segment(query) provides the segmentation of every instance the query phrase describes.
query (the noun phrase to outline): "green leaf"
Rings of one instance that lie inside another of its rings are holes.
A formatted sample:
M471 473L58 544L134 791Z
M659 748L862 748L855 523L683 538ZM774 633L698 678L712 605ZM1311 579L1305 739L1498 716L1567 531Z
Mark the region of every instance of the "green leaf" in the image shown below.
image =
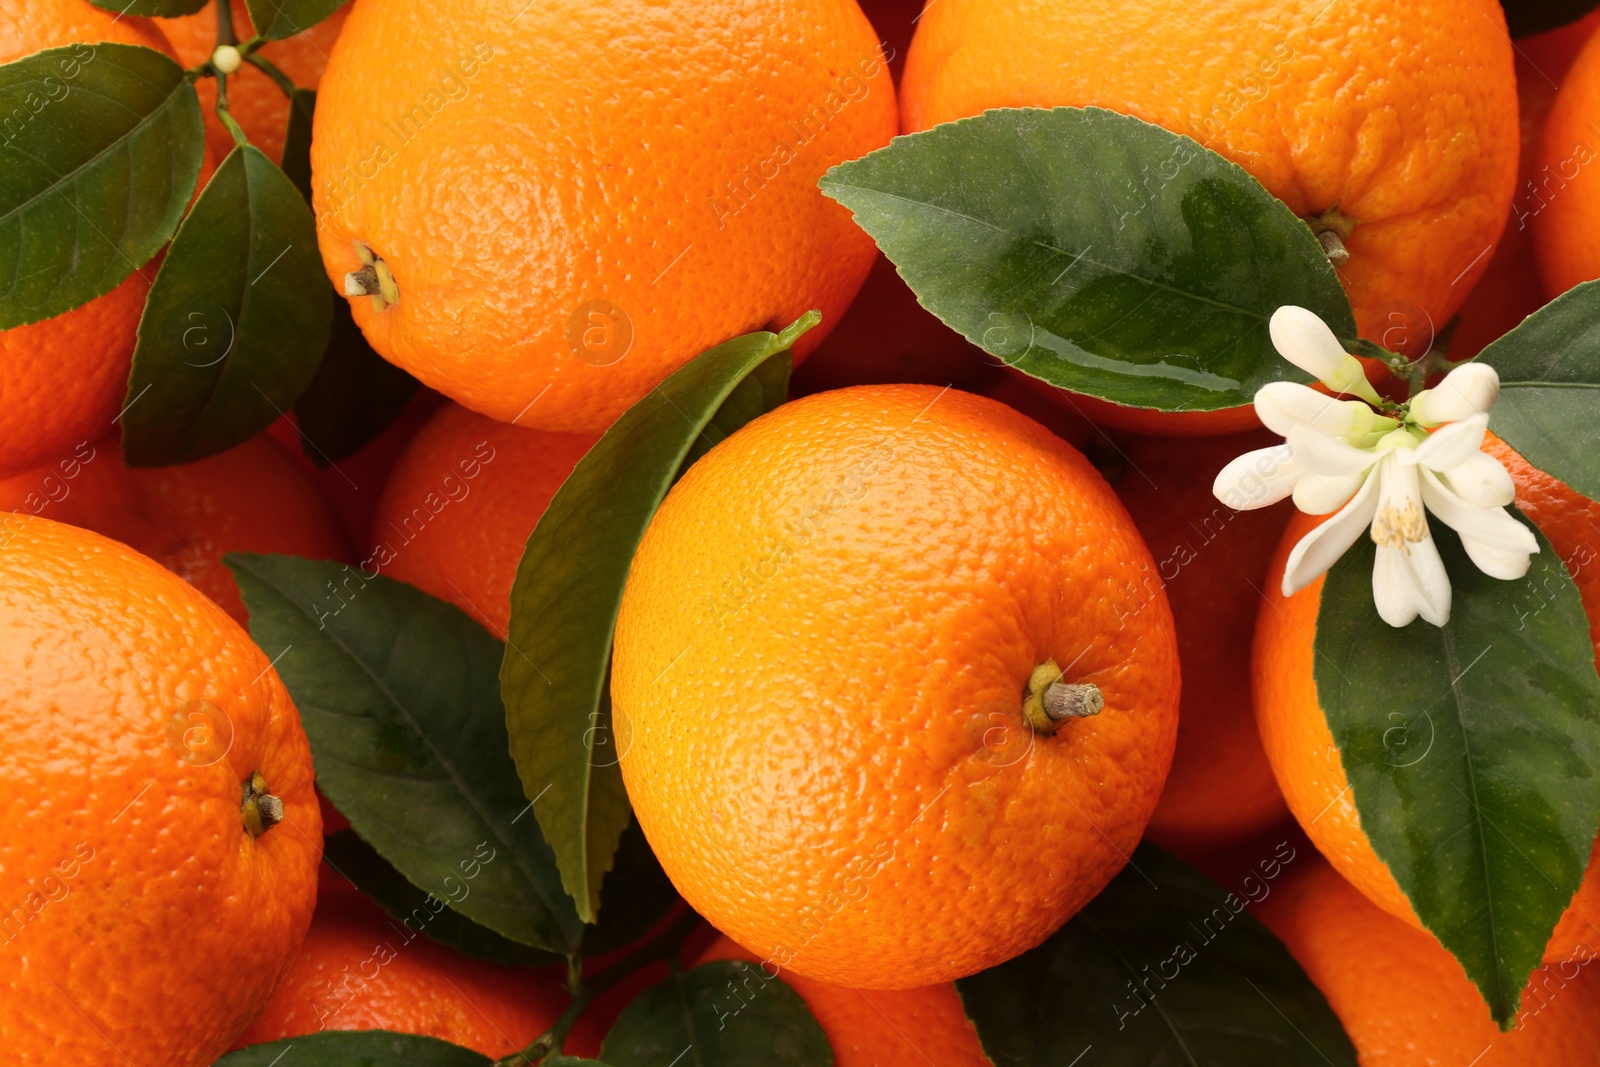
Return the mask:
M282 169L309 204L312 200L310 150L316 100L316 91L297 88L290 99L290 114L287 126L281 160Z
M481 1054L435 1038L372 1030L362 1031L326 1031L269 1043L250 1046L224 1055L213 1067L396 1067L490 1067L493 1061ZM290 1049L294 1050L293 1058L286 1058Z
M1318 617L1314 676L1317 694L1341 756L1363 829L1425 925L1462 964L1503 1028L1511 1024L1524 986L1583 876L1600 824L1600 684L1583 604L1562 562L1542 534L1527 579L1509 583L1485 576L1470 562L1453 531L1436 521L1431 527L1454 588L1451 621L1440 629L1420 620L1398 631L1381 622L1371 601L1375 545L1363 537L1326 575Z
M331 16L347 0L245 0L251 22L259 34L271 40L278 40L298 34Z
M405 371L385 360L373 350L354 321L348 300L338 299L333 302L333 317L327 349L312 381L293 406L304 452L318 467L325 467L358 451L392 423L415 393L419 383Z
M1198 1067L1356 1067L1356 1055L1335 1014L1286 949L1245 908L1245 902L1153 846L1143 845L1100 895L1041 946L1003 965L956 982L988 1057L999 1067L1166 1067L1171 1064ZM1258 865L1263 877L1252 880L1263 897L1297 853L1286 844Z
M601 438L560 488L528 540L514 583L507 650L501 673L514 759L541 826L556 852L565 889L576 900L580 916L592 921L599 906L601 882L630 813L611 730L608 673L615 621L631 560L645 529L675 478L705 448L784 399L789 371L788 348L820 318L813 311L780 334L753 333L714 348L683 367L626 412Z
M442 887L433 894L416 887L386 861L351 828L328 835L324 842L323 858L339 874L380 905L391 917L437 942L469 956L511 966L542 966L562 961L562 956L516 943L472 921L449 906L448 892Z
M365 841L415 885L449 901L461 914L511 940L565 955L577 949L583 931L512 767L495 672L502 645L460 610L400 582L335 563L276 556L231 554L226 557L249 611L251 636L272 658L296 705L311 745L319 786Z
M1484 349L1477 359L1494 367L1501 378L1501 393L1490 413L1490 428L1530 462L1589 498L1600 498L1600 420L1595 419L1600 403L1600 282L1590 281L1569 290Z
M602 1061L557 1055L545 1059L540 1062L540 1067L608 1067Z
M220 452L255 435L283 414L312 381L329 337L333 297L317 248L314 221L308 205L282 171L254 146L243 146L228 154L176 234L154 283L140 323L123 423L125 453L132 466L154 466L189 462Z
M212 0L88 0L96 6L120 15L173 18L194 14L203 9Z
M155 49L101 42L50 49L0 67L0 233L0 331L54 317L111 291L158 252L178 227L195 187L205 149L199 98L178 64Z
M602 1042L601 1059L615 1067L657 1067L676 1062L694 1063L697 1067L749 1067L752 1063L773 1067L831 1067L835 1060L826 1036L800 996L779 978L769 977L760 967L740 961L721 961L677 973L641 994L625 1009Z
M1548 31L1578 20L1598 6L1596 0L1501 0L1511 33L1516 38Z
M1309 227L1242 169L1189 139L1137 119L1096 108L1000 109L896 139L889 146L831 169L820 182L823 191L849 208L928 309L972 342L1016 368L1054 385L1128 406L1166 410L1212 410L1250 404L1258 387L1275 380L1310 380L1275 352L1267 323L1278 306L1294 303L1316 312L1342 337L1354 339L1353 313L1332 267Z

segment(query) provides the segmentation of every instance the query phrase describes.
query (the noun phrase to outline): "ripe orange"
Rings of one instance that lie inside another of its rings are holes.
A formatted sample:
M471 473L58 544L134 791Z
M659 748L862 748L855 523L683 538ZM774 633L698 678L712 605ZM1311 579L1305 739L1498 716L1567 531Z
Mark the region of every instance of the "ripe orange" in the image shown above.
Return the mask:
M448 403L425 424L390 474L373 522L364 565L456 605L502 639L511 615L509 598L523 547L553 495L596 439L588 436L553 434L500 422Z
M269 1003L236 1044L236 1048L324 1031L378 1029L439 1038L495 1058L509 1055L533 1041L558 1019L568 1000L558 977L551 971L505 967L468 958L429 940L415 922L396 923L368 898L350 890L323 894L307 936Z
M343 74L322 87L313 150L315 200L323 259L337 287L378 294L354 300L353 315L377 351L457 402L493 417L551 431L597 433L688 359L737 334L787 324L814 307L830 328L854 297L873 261L874 243L815 184L827 167L881 147L896 130L894 93L871 28L854 0L794 0L779 10L757 0L708 0L690 7L622 5L576 0L495 9L462 3L419 7L403 0L366 0L351 11L331 62ZM823 339L821 329L803 338L794 355L801 359Z
M266 73L247 63L228 79L229 110L251 142L275 161L280 160L290 114L289 99ZM329 18L296 35L264 45L257 54L277 66L299 88L317 90L329 61L329 56L347 14L348 5L335 11ZM215 8L209 3L196 14L162 21L162 26L184 66L193 67L209 60L217 45ZM234 146L233 139L215 115L216 81L206 78L196 83L205 116L207 138L217 159L224 159ZM230 0L235 35L242 43L255 32L243 0Z
M994 1067L984 1053L953 982L917 989L873 991L821 982L782 972L777 975L797 992L825 1031L835 1056L835 1067L904 1067L915 1064L930 1067ZM760 958L726 937L721 937L703 952L696 965L722 960L739 960L760 964ZM763 973L773 975L773 967L766 966Z
M1593 1064L1600 1039L1600 976L1593 953L1580 962L1549 965L1531 975L1514 1030L1503 1033L1495 1026L1482 999L1457 962L1427 934L1411 929L1373 905L1322 861L1312 857L1305 868L1291 872L1257 907L1261 919L1286 945L1340 1018L1364 1067L1556 1067Z
M1519 181L1509 220L1488 266L1461 310L1457 327L1449 343L1450 358L1469 359L1543 305L1547 298L1539 280L1532 233L1533 220L1564 181L1539 162L1540 141L1560 84L1583 45L1600 25L1600 10L1566 26L1518 40L1515 59L1519 104L1520 130Z
M20 473L112 430L123 401L138 322L154 271L152 266L148 277L137 269L112 292L58 317L0 332L0 478ZM132 16L122 17L81 0L0 0L0 63L12 62L42 50L77 43L108 42L148 46L173 55L172 48L153 21Z
M1109 881L1139 839L1169 767L1176 730L1178 666L1170 612L1146 547L1114 494L1080 454L1032 421L993 400L931 386L863 386L805 397L750 423L705 455L672 489L637 550L619 614L611 686L624 779L640 825L680 894L713 924L778 967L810 978L873 989L918 988L974 973L1037 945ZM1063 697L1104 698L1104 710L1036 734L1023 713L1029 683Z
M1500 234L1517 180L1517 111L1511 47L1500 9L1471 0L1432 0L1397 6L1387 0L1222 0L1205 4L1163 0L1131 6L1110 0L1063 4L1034 0L941 0L927 6L911 48L902 88L902 126L909 133L996 107L1102 106L1189 136L1245 168L1294 211L1319 227L1348 229L1349 261L1339 269L1364 336L1377 338L1397 311L1443 323L1460 307ZM1137 416L1147 433L1161 424L1110 405L1098 416L1115 426ZM1215 433L1240 429L1237 413L1218 414ZM1122 210L1138 211L1151 194L1131 189Z
M1555 297L1575 285L1600 276L1600 247L1594 238L1600 227L1600 136L1593 129L1600 115L1600 38L1592 33L1562 82L1549 115L1538 150L1537 169L1530 197L1537 210L1532 217L1533 240L1541 279L1547 296Z
M1269 509L1234 513L1212 495L1212 481L1225 464L1242 453L1271 443L1264 434L1197 440L1175 448L1170 440L1144 438L1128 441L1113 455L1123 469L1113 485L1157 561L1155 579L1163 584L1173 612L1184 681L1177 744L1171 771L1147 832L1152 840L1184 854L1246 838L1288 818L1288 811L1261 746L1251 705L1250 646L1268 564L1292 509L1288 503Z
M1422 924L1387 866L1377 856L1363 831L1338 751L1316 697L1312 671L1313 645L1322 586L1321 578L1292 597L1282 597L1280 582L1289 551L1320 520L1297 513L1292 519L1271 567L1256 632L1253 667L1256 715L1265 751L1292 813L1334 868L1380 908L1420 929ZM1591 620L1600 620L1600 562L1590 541L1600 517L1600 506L1532 467L1492 435L1486 448L1507 466L1517 487L1517 506L1538 525L1572 572ZM1578 893L1556 926L1544 959L1558 962L1600 950L1600 847L1598 843ZM1600 649L1600 627L1591 622L1591 637Z
M105 537L49 520L5 513L0 519L0 719L6 739L0 774L0 1024L7 1063L27 1065L126 1063L208 1067L266 1002L311 921L322 838L309 748L289 696L265 656L224 612L158 564ZM281 801L281 821L275 823L268 795Z
M144 553L194 585L242 625L248 617L232 576L220 557L227 552L281 553L316 559L348 559L349 545L328 503L290 455L266 437L258 437L227 451L190 464L160 468L128 468L113 437L82 446L56 461L0 483L0 512L11 510L44 517L101 533Z

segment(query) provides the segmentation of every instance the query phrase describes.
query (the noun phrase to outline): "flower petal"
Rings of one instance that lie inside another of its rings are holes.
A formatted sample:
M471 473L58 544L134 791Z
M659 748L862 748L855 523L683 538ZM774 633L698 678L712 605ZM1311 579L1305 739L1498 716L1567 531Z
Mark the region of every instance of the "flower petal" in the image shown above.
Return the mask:
M1485 414L1478 414L1445 426L1429 435L1419 446L1402 457L1403 462L1439 470L1446 470L1466 462L1473 453L1481 451L1489 417Z
M1403 569L1411 582L1411 591L1418 613L1422 618L1436 626L1443 626L1448 622L1452 606L1452 588L1436 544L1431 537L1412 544L1409 556L1402 556L1407 564Z
M1512 504L1515 498L1515 486L1511 476L1502 463L1489 454L1480 451L1474 453L1463 463L1441 472L1447 486L1468 503L1483 507L1502 507Z
M1294 487L1293 497L1296 508L1306 514L1317 515L1328 514L1339 509L1357 492L1368 476L1365 471L1354 475L1336 476L1308 474L1301 478Z
M1510 549L1495 548L1469 537L1462 537L1462 544L1472 562L1485 574L1501 580L1516 580L1525 576L1531 564L1531 553Z
M1314 313L1302 307L1286 305L1278 308L1270 319L1269 332L1275 348L1285 359L1320 380L1337 372L1349 356L1331 329Z
M1494 368L1486 364L1471 362L1460 365L1449 372L1434 389L1425 390L1413 399L1410 406L1411 414L1421 425L1429 427L1462 420L1476 414L1486 414L1498 398L1499 378Z
M1347 403L1301 384L1289 382L1273 382L1261 387L1254 396L1254 407L1258 416L1267 428L1285 438L1295 426L1306 425L1335 436L1345 436L1355 427L1355 413Z
M1416 600L1411 593L1411 581L1406 572L1405 555L1398 549L1380 545L1377 549L1372 577L1372 587L1374 603L1380 617L1392 627L1400 628L1410 624L1418 615Z
M1377 508L1380 471L1373 471L1353 498L1338 513L1301 539L1291 552L1282 581L1282 590L1285 596L1291 596L1321 576L1362 534L1370 525Z
M1379 454L1371 450L1361 449L1307 426L1301 426L1293 429L1287 437L1287 443L1292 448L1295 460L1311 473L1332 476L1351 476L1370 469L1379 460Z
M1298 480L1304 475L1304 469L1294 460L1289 445L1283 444L1246 453L1229 462L1215 477L1212 493L1225 505L1235 510L1252 510L1271 505L1289 496Z
M1464 538L1470 538L1489 548L1533 554L1539 550L1537 540L1531 530L1500 507L1488 508L1469 503L1451 490L1436 472L1420 467L1422 499L1427 508Z

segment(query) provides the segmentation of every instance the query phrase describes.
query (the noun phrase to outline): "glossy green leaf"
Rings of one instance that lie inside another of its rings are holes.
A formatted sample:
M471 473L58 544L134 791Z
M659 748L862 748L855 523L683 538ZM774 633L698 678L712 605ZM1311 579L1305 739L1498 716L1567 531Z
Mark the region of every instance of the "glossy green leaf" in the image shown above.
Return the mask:
M290 111L281 158L281 167L309 204L312 200L310 150L316 100L316 91L297 88L290 101Z
M1140 120L1100 109L999 109L902 138L864 157L835 167L820 181L823 191L849 208L928 309L974 344L1024 372L1060 387L1133 407L1204 411L1250 404L1257 388L1273 380L1310 380L1275 352L1267 323L1278 306L1294 303L1317 312L1344 339L1356 335L1352 311L1333 269L1309 227L1242 169L1195 142Z
M1143 845L1101 894L1040 947L1004 964L956 983L987 1055L999 1067L1356 1067L1356 1054L1330 1006L1281 944L1246 910L1244 901L1153 846ZM1260 864L1254 900L1271 891L1271 881L1301 857L1286 843Z
M1596 0L1501 0L1512 36L1521 37L1548 31L1578 20L1598 6Z
M249 610L251 635L273 660L297 707L311 745L319 786L365 841L416 886L447 900L463 915L513 941L565 955L577 949L583 931L512 767L495 672L503 646L460 610L403 583L335 563L264 555L226 556Z
M510 965L534 966L561 961L559 956L517 944L476 923L449 907L449 901L414 886L352 830L343 830L326 836L323 857L337 872L382 906L391 917L428 937L472 957ZM619 845L615 866L606 879L602 894L601 923L585 928L580 952L586 959L634 943L659 922L679 899L635 822L631 822Z
M720 961L675 974L638 996L616 1021L602 1043L601 1058L614 1067L664 1067L668 1064L693 1064L697 1067L831 1067L835 1060L826 1036L802 999L780 978L769 977L761 967L740 961Z
M100 42L50 49L0 67L0 330L54 317L107 293L154 256L176 231L195 187L205 146L199 98L176 62L152 48Z
M269 1043L255 1045L224 1055L213 1067L399 1067L490 1067L492 1061L484 1055L438 1039L383 1031L327 1031Z
M1323 586L1315 640L1315 688L1341 756L1363 829L1426 927L1457 957L1502 1026L1510 1026L1525 984L1583 876L1600 823L1600 684L1583 604L1564 566L1544 536L1526 579L1507 583L1484 575L1470 562L1454 532L1435 519L1431 527L1453 585L1453 614L1443 629L1419 620L1398 631L1381 622L1372 604L1373 543L1364 536L1329 572Z
M214 0L89 0L93 5L117 14L150 17L175 18L197 13Z
M245 0L250 19L259 34L271 40L278 40L298 34L331 16L347 0Z
M789 371L788 348L820 318L811 312L781 334L756 333L722 344L690 362L627 411L586 455L554 497L526 544L511 596L512 615L501 677L515 761L539 822L559 859L563 885L590 921L599 907L601 883L629 814L610 725L609 664L615 621L632 556L653 514L686 464L717 440L784 399Z
M153 285L140 323L123 422L124 450L130 465L153 466L189 462L220 452L257 434L286 412L312 380L329 337L333 297L317 248L314 221L308 205L282 171L254 146L236 148L219 167L174 238Z
M1490 413L1490 428L1536 467L1547 472L1590 498L1600 498L1600 387L1600 282L1590 281L1569 290L1484 349L1477 359L1494 367L1501 378L1501 393Z
M326 835L322 857L335 871L384 908L391 918L405 925L412 934L418 933L469 956L511 966L539 966L562 962L563 956L518 944L469 919L449 906L450 890L443 886L431 893L414 886L350 828ZM465 885L458 879L454 886Z
M415 393L419 383L405 371L383 359L370 346L351 315L349 300L335 299L328 345L313 380L293 406L304 452L320 468L346 458L371 441L394 421Z

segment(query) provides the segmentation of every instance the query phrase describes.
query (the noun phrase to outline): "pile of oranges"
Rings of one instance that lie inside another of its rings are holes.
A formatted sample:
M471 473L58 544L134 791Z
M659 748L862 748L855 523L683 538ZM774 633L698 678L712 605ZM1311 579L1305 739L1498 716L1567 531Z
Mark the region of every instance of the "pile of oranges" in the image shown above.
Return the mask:
M373 349L427 386L389 428L349 459L321 466L302 455L292 420L207 460L157 469L125 464L117 435L140 314L157 262L75 311L0 334L0 1044L9 1063L206 1067L234 1048L328 1030L395 1029L509 1058L558 1023L573 994L559 969L484 963L396 927L320 856L338 814L317 794L311 750L270 648L257 648L224 554L249 551L339 561L416 586L506 639L521 548L569 475L615 420L706 349L822 312L794 350L793 399L718 442L675 482L638 545L617 614L610 689L622 776L637 822L677 892L708 923L677 958L761 962L787 979L823 1026L840 1067L991 1064L953 981L1015 959L1061 928L1150 840L1227 884L1288 841L1303 855L1258 911L1327 999L1365 1065L1593 1063L1600 1044L1600 980L1586 969L1600 924L1600 868L1592 868L1529 986L1562 984L1552 1003L1530 994L1518 1028L1502 1034L1459 965L1427 932L1365 834L1312 680L1321 582L1286 598L1279 580L1306 520L1280 507L1237 514L1210 495L1218 470L1265 439L1251 409L1169 416L1073 395L1006 368L924 311L850 215L817 189L823 172L909 134L999 107L1108 107L1189 136L1244 168L1323 236L1364 332L1412 355L1450 336L1452 359L1470 355L1600 268L1600 14L1513 44L1496 0L1082 0L846 0L482 3L361 0L259 53L318 100L310 154L322 261ZM0 63L72 43L145 44L197 69L217 41L217 5L170 20L123 15L87 0L0 0ZM1600 507L1496 444L1527 513L1566 560L1585 555ZM282 154L290 104L268 73L247 65L228 84L230 114L272 159ZM596 1056L614 1006L603 998L564 1031L566 1054ZM234 144L206 77L207 177ZM1573 568L1590 617L1600 621L1600 569ZM231 20L248 37L250 7L232 0Z

